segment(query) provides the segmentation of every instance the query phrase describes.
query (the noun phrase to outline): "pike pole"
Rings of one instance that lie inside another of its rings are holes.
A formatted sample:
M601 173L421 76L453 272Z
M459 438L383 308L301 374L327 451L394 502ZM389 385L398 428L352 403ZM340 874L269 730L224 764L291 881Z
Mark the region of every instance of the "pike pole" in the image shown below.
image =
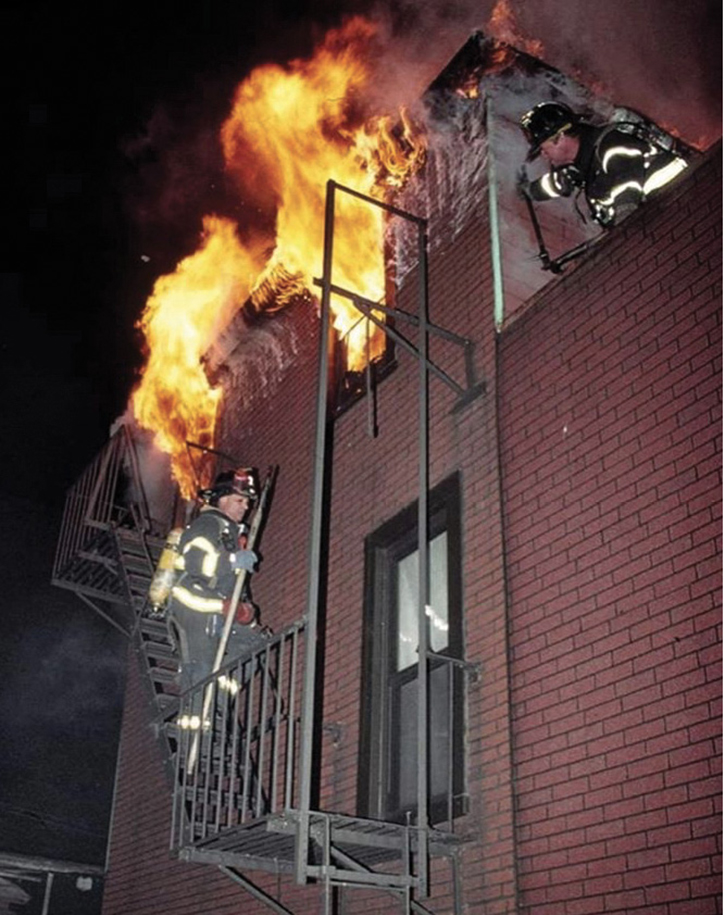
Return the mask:
M242 569L237 576L234 589L226 616L224 626L217 650L211 674L215 674L221 666L235 618L237 608L245 584L250 573ZM268 469L267 475L260 494L260 499L248 532L246 549L253 550L258 537L273 484L278 471L278 464ZM209 682L205 689L200 728L195 734L192 743L186 765L188 773L195 767L199 746L199 741L204 722L209 715L213 696L213 682Z
M543 269L559 275L564 265L570 261L582 255L600 240L601 234L583 242L556 258L552 259L547 249L533 201L525 190L520 194L524 198L539 247L538 257L542 264Z

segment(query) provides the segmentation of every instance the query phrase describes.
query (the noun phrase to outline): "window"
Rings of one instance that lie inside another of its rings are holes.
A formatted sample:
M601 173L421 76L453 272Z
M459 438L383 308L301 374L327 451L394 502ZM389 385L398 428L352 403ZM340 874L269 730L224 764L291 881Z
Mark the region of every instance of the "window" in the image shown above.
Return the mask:
M332 357L332 401L334 414L339 416L365 396L371 397L371 415L375 414L376 389L378 384L392 372L397 365L395 344L382 329L366 319L362 313L357 313L357 319L342 337L336 335ZM394 308L396 303L396 287L392 269L394 262L394 252L386 239L383 260L385 275L385 297L380 303L388 308ZM376 317L390 327L395 327L394 318L378 311Z
M336 337L332 359L333 396L332 401L335 415L342 414L364 396L375 397L375 387L396 367L395 348L391 339L371 322L367 322L367 328L371 345L369 358L366 348L363 368L351 369L347 337L340 338ZM393 325L392 319L387 319L386 323Z
M366 542L366 584L363 659L363 700L358 794L360 814L395 821L415 820L417 801L418 746L417 735L418 625L418 569L417 504L413 504L373 533ZM428 690L428 756L429 812L432 823L442 822L465 812L463 751L464 687L462 670L448 659L462 659L460 496L458 475L443 482L429 495L429 564L430 600L427 614L430 651L437 657L430 659Z

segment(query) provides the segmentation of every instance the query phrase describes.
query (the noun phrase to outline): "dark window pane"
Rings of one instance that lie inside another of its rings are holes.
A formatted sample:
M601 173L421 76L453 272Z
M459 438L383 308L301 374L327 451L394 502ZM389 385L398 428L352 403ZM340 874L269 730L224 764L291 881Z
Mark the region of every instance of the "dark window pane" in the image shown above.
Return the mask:
M430 672L429 677L429 773L430 798L445 798L449 790L451 743L450 675L449 665L443 664ZM418 756L417 735L417 677L401 685L397 701L399 713L398 753L394 755L393 763L398 787L398 798L390 798L400 810L414 810L417 805L417 760Z

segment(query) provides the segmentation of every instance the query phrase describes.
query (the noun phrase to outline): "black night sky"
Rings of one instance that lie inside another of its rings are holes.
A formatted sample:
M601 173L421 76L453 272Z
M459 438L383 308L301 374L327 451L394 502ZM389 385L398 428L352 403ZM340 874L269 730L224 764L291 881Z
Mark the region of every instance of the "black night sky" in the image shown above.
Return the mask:
M224 179L216 136L237 83L258 63L306 55L328 26L339 24L342 13L372 11L372 2L270 0L262 4L131 2L101 4L14 3L3 14L5 36L24 50L5 91L21 98L18 138L5 177L13 212L0 282L5 320L0 340L3 436L2 473L0 694L0 851L102 864L122 702L125 659L124 639L76 598L49 585L65 491L106 441L111 424L122 413L144 359L134 326L155 279L195 248L203 214L215 210L238 216L243 206ZM571 66L609 84L627 103L647 112L648 92L660 105L669 91L673 106L687 111L689 140L719 137L721 71L720 2L607 0L609 22L599 21L600 34L583 35L574 12L596 8L584 0L509 0L524 33L543 39L554 66ZM399 61L420 65L422 52L441 55L441 22L448 28L450 57L475 27L484 27L493 3L397 3L390 1L386 14L400 51ZM648 27L643 8L662 31L634 48L630 32ZM431 64L430 78L447 62L446 54ZM664 65L642 72L647 57ZM629 34L628 45L616 49L612 42ZM627 83L627 65L637 77Z

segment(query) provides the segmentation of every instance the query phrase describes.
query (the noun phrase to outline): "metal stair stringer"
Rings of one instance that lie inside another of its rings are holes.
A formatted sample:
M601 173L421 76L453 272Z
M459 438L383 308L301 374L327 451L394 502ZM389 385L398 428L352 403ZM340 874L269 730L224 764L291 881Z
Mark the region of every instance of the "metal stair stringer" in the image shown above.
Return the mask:
M143 680L153 708L154 729L162 754L167 777L172 784L176 767L175 760L178 744L175 726L168 722L178 704L178 654L169 633L164 616L151 612L148 601L148 592L157 563L165 542L163 538L146 533L136 520L136 527L114 526L113 531L118 559L118 567L123 581L128 603L134 615L132 637Z

